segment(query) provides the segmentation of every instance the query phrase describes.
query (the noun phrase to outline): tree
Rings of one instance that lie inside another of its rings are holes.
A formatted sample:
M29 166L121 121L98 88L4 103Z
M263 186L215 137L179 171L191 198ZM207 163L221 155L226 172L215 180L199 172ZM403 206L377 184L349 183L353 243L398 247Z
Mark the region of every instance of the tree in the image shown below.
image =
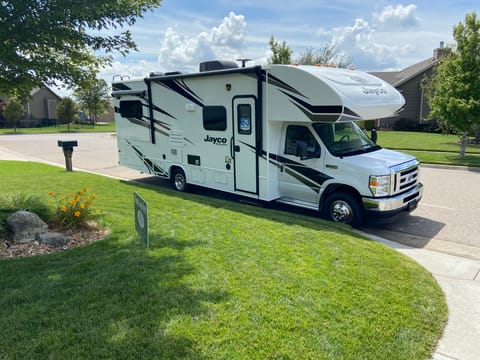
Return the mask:
M21 101L19 100L15 97L10 97L12 98L7 99L3 112L3 114L4 118L8 121L13 122L15 131L16 133L17 128L16 124L18 120L22 119L25 114L25 109Z
M70 124L74 122L78 115L78 107L74 100L69 97L64 97L57 105L57 118L64 123L68 123L68 131L70 131Z
M64 0L1 0L0 5L0 22L9 26L0 26L0 92L10 94L14 88L26 96L32 88L44 85L54 85L56 81L77 85L95 77L99 66L109 64L112 58L109 54L116 51L123 55L137 48L128 30L115 34L106 34L106 31L133 25L144 12L160 5L161 0L92 0L86 1Z
M461 137L460 146L460 157L464 157L469 133L480 127L480 55L480 22L475 12L466 14L464 23L461 22L454 27L453 35L456 43L447 56L443 58L435 68L431 80L425 83L426 97L430 107L430 117L435 118L446 126L455 129Z
M97 122L98 115L104 114L106 111L110 101L110 91L109 87L107 83L104 79L94 79L90 83L76 89L74 94L77 100L82 107L88 111L90 119L91 119L95 122Z
M284 40L281 45L276 41L275 41L273 36L271 36L269 41L269 45L272 52L272 56L268 60L268 64L291 64L291 58L292 50L287 46Z
M314 48L310 48L306 50L302 53L297 61L300 64L305 65L309 65L326 64L342 68L346 68L352 66L353 61L350 57L344 56L339 55L335 47L329 44L325 44L320 47L315 49Z

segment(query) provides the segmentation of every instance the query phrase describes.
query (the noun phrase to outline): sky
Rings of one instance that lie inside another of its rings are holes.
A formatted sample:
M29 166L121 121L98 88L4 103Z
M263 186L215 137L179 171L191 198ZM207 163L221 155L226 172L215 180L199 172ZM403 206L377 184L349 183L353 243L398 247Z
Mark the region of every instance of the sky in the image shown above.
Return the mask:
M293 1L277 0L209 0L205 1L183 0L163 0L161 6L148 13L129 29L139 49L123 56L116 54L111 66L101 70L100 76L110 83L113 75L128 75L132 77L143 77L153 71L158 72L175 71L196 72L200 62L214 59L233 60L240 58L252 59L250 65L265 64L270 55L268 42L272 34L279 43L284 41L293 50L292 59L296 59L307 49L320 47L326 44L334 45L338 53L351 58L356 69L366 71L384 71L399 70L431 57L435 48L443 41L447 44L453 44L453 27L464 20L466 13L474 11L480 16L480 2L476 0L449 1L445 0L420 0L406 3L377 0L341 0L329 1L297 0Z

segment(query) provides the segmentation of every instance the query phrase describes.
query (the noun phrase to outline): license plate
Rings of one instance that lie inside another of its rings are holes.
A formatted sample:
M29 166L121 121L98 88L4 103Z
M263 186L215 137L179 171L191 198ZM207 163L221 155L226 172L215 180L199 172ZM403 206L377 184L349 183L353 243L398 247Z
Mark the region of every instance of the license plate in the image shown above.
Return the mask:
M417 208L418 204L418 200L415 199L410 202L409 201L408 207L408 211L412 211Z

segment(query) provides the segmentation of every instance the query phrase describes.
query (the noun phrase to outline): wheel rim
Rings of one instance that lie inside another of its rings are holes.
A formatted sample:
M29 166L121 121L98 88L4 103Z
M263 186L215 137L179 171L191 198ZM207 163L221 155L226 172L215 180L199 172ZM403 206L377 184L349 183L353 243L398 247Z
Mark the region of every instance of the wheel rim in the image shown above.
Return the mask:
M186 183L185 177L180 173L176 173L174 179L175 188L180 191L184 190Z
M350 222L353 217L353 211L351 205L346 202L342 200L337 200L332 203L331 208L331 217L334 221L339 222L346 223Z

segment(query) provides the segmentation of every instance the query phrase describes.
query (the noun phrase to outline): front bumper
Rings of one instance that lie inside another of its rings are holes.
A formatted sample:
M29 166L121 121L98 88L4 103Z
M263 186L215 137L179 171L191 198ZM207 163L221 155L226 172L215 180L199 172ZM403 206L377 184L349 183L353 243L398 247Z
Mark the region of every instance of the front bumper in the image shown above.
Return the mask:
M423 194L423 183L418 183L414 188L406 193L393 197L384 198L380 198L362 197L362 201L365 208L368 212L373 213L390 213L392 214L404 211L411 211L415 209Z

